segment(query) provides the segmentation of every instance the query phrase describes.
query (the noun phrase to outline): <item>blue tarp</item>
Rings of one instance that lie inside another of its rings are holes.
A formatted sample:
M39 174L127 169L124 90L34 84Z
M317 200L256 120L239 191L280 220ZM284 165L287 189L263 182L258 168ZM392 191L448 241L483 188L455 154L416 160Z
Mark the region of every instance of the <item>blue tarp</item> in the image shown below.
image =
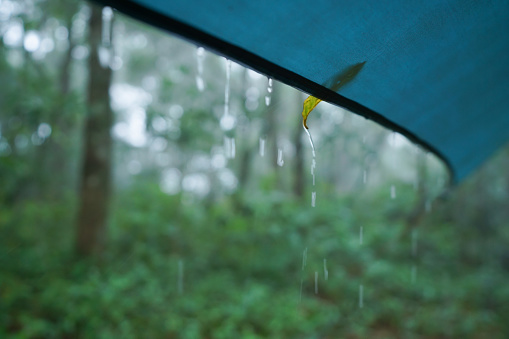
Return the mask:
M391 1L297 0L287 1L251 0L100 0L102 2L148 23L170 31L206 47L249 67L320 98L372 119L407 136L440 156L448 165L455 181L463 179L509 139L509 1L432 0L422 1ZM360 73L346 86L340 88L338 93L331 90L330 81L339 73L360 62L366 62Z

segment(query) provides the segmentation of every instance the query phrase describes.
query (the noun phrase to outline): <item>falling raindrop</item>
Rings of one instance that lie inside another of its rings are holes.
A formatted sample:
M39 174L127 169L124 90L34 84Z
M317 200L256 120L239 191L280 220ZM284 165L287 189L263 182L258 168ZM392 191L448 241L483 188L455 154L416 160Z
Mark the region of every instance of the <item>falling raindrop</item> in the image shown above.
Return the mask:
M262 156L263 157L265 153L265 144L266 140L264 138L260 138L259 141L259 150L260 156Z
M225 94L224 110L224 114L226 117L229 113L229 105L230 87L231 67L231 61L227 59L226 62L226 75Z
M311 206L314 207L316 206L316 193L317 192L313 191L311 197Z
M227 158L231 159L235 158L236 151L235 146L235 140L234 138L226 137L224 139L224 144L225 154Z
M205 56L205 51L203 47L198 47L196 52L197 64L197 68L196 83L197 87L200 92L203 92L205 85L203 78L203 63Z
M183 294L184 276L184 265L183 260L179 260L178 263L178 292L179 294Z
M363 228L361 225L360 229L359 238L359 244L362 245L363 243Z
M411 283L415 283L416 282L417 274L417 268L415 264L412 266L411 273Z
M303 258L302 269L303 271L305 267L307 262L307 253L308 249L306 247L305 250L303 252Z
M278 148L278 154L277 161L277 165L281 167L284 165L283 154L283 150L280 148Z
M427 200L425 203L425 209L426 213L427 213L431 212L432 208L432 204L430 200Z
M390 191L391 199L395 199L396 197L396 189L394 185L391 185Z
M315 271L315 294L318 294L318 273L319 272Z
M328 278L328 272L327 265L327 261L324 257L324 280L326 280L327 282Z
M363 285L360 285L359 288L359 308L363 308Z
M265 102L266 106L269 106L271 102L271 96L273 89L273 82L272 78L268 78L267 77L268 81L267 93L265 97Z
M363 172L363 183L366 184L367 182L367 172L365 169Z
M303 278L301 278L300 291L300 302L302 299L303 284Z

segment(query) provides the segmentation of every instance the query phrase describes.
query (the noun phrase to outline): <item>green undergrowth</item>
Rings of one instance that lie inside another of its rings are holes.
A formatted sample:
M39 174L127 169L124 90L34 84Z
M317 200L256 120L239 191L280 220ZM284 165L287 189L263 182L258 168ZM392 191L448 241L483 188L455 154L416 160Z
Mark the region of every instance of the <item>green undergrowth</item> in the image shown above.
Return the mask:
M509 292L508 273L491 254L489 242L476 243L484 249L475 255L464 249L475 243L475 235L430 217L419 231L417 256L412 255L411 240L406 234L404 217L411 205L400 202L398 206L390 199L348 197L322 200L314 209L303 203L269 195L263 200L245 198L240 202L227 198L215 203L203 203L178 196L166 196L157 187L147 185L129 189L116 195L106 248L100 259L91 261L76 258L72 253L74 200L25 202L1 211L0 232L0 338L403 338L505 338L509 332L507 325ZM363 308L359 308L359 288L363 288ZM360 245L360 226L363 226L363 241ZM307 254L305 267L302 260L305 250ZM328 277L325 281L324 258ZM315 273L318 282L315 294Z

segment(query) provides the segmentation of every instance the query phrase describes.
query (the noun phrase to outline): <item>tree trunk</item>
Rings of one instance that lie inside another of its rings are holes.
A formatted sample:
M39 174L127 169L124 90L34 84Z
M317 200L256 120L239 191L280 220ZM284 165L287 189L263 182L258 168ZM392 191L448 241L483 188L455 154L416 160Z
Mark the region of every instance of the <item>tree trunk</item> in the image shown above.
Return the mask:
M102 67L98 55L100 47L112 50L110 46L101 46L102 30L102 7L92 6L92 12L89 24L89 40L90 46L88 92L87 99L87 113L84 134L84 156L82 164L81 187L77 226L76 250L79 254L87 256L100 253L104 245L103 241L106 229L111 187L111 163L112 141L110 133L113 122L113 113L110 106L109 89L112 77L112 71L108 66Z

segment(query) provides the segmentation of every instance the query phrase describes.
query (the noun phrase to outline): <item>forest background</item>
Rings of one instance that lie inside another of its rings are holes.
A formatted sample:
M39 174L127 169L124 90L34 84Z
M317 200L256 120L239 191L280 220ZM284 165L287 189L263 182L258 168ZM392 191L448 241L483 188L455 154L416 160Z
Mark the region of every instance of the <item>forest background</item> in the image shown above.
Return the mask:
M509 227L509 149L502 150L459 186L449 187L448 173L440 161L401 136L337 107L321 102L307 121L316 147L316 167L300 115L305 94L196 46L108 9L77 1L49 0L0 1L0 338L303 338L507 338L509 334Z

